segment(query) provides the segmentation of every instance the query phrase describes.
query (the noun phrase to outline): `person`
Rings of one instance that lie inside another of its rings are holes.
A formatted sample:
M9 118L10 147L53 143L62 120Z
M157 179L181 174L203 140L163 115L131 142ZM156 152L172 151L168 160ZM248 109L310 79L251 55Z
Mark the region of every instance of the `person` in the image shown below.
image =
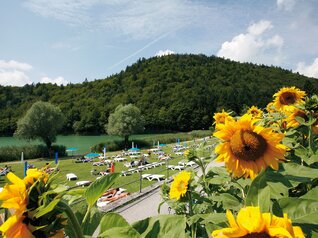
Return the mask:
M107 201L112 202L124 197L128 196L130 194L127 192L123 192L118 188L115 188L111 189L107 191L102 195L103 199L101 199L101 202L103 202Z
M103 194L102 196L107 197L105 196L109 197L112 197L121 190L118 188L113 188L111 189L110 189Z
M115 194L113 197L108 198L107 197L105 201L107 201L112 202L124 197L128 196L130 194L127 192L123 192L118 195Z
M115 166L113 160L110 165L110 173L114 173L115 171Z

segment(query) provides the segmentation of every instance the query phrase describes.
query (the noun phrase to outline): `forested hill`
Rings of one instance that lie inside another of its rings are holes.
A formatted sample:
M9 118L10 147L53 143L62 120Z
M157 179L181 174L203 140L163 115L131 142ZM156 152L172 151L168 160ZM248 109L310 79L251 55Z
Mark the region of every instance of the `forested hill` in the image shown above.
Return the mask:
M310 93L318 93L318 79L305 77L280 68L246 63L240 63L212 56L198 55L171 55L163 57L156 57L148 59L141 59L118 74L109 77L105 79L64 86L59 86L48 84L27 85L23 87L0 87L0 135L13 133L16 127L16 122L34 102L39 100L48 101L60 107L65 114L67 121L64 133L104 133L104 126L110 113L114 111L115 107L120 103L125 104L132 103L140 108L146 120L146 129L151 130L171 130L186 131L194 129L207 129L211 125L214 112L223 108L233 110L238 113L246 106L256 105L264 108L268 102L272 100L272 95L283 86L296 86Z

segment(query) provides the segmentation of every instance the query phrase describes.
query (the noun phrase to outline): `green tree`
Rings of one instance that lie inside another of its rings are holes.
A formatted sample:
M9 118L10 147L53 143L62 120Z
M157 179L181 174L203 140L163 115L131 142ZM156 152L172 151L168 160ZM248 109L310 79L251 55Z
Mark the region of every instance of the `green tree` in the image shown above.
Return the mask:
M125 139L125 147L127 148L128 144L128 140L130 135L142 132L144 129L144 119L140 112L139 108L131 104L127 104L129 105L121 105L117 106L114 113L110 114L108 120L108 124L105 125L105 129L109 135L116 135L123 136Z
M26 112L25 116L19 120L17 124L17 128L14 135L19 138L23 138L28 140L41 139L46 145L49 151L51 150L52 143L56 141L56 136L63 126L65 121L65 117L59 108L47 102L38 101L32 105L30 109Z

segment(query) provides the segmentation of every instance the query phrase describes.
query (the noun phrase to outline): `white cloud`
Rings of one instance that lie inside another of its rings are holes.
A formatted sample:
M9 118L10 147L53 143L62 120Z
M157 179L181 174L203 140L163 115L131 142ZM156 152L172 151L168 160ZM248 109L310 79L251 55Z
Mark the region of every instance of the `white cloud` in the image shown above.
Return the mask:
M299 62L295 71L295 72L299 72L299 73L304 75L310 77L318 78L318 58L315 58L315 59L312 64L308 65L307 65L303 62Z
M175 31L183 27L194 23L198 26L202 26L202 16L205 15L205 20L212 13L211 9L198 2L185 0L162 0L158 1L140 0L136 1L122 0L31 0L27 0L25 4L30 10L44 17L50 17L65 22L70 25L74 26L85 27L93 31L102 29L111 30L115 33L126 35L136 39L157 37L166 32Z
M164 51L162 50L160 50L154 55L159 57L173 54L175 54L175 52L171 50L168 49Z
M248 27L247 31L249 34L257 36L262 34L266 31L272 28L273 27L270 21L264 20L262 20L257 23L255 23Z
M262 20L248 27L246 33L242 33L234 37L231 41L227 41L222 44L221 48L218 52L217 55L221 57L227 58L238 61L245 62L250 62L268 64L278 64L282 61L281 51L284 41L282 37L278 35L271 36L267 36L269 31L273 26L270 21Z
M296 0L277 0L277 5L279 9L289 11L293 10L294 6L295 6Z
M27 71L32 69L32 66L29 64L20 62L13 60L6 61L2 60L0 60L0 69L14 69L18 70Z
M41 78L40 83L48 83L60 85L67 85L69 82L62 77L60 76L56 78L43 77Z
M10 71L6 71L2 69L0 69L0 85L7 86L23 86L26 84L30 84L32 83L29 78L24 72L15 70Z
M28 76L26 75L24 71L29 71L33 68L31 64L16 61L14 60L4 61L6 60L0 60L0 85L7 86L23 86L23 85L32 83Z

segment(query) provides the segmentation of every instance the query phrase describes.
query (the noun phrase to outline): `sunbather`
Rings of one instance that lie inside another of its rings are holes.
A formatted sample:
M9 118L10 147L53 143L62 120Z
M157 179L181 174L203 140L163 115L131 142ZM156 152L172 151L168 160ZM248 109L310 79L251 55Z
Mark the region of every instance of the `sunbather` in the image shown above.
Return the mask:
M112 197L121 190L118 188L113 188L111 189L110 189L103 194L102 196L105 197Z
M104 198L100 201L103 202L107 201L112 202L124 197L128 196L130 194L127 192L122 192L119 194L117 193L110 197L108 197Z

